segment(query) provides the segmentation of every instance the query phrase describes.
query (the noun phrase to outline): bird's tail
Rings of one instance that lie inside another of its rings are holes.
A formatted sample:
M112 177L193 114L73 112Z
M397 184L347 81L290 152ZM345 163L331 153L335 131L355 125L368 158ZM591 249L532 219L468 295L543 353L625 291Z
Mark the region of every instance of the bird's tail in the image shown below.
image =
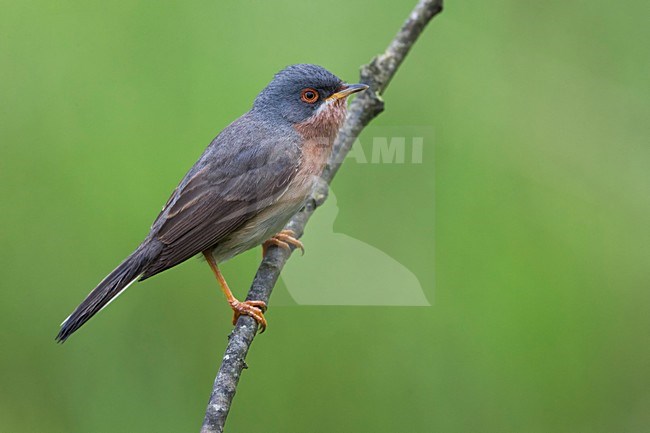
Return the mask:
M98 285L61 325L61 328L55 340L62 343L72 334L97 313L100 311L138 279L158 254L159 250L146 241L103 280Z

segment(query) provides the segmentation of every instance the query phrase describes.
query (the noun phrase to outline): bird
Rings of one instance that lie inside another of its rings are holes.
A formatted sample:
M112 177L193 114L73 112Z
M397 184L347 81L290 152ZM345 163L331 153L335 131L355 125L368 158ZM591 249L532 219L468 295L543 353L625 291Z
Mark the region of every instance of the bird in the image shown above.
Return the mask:
M234 313L233 325L242 314L253 317L262 333L266 328L266 303L258 300L239 301L233 294L219 268L219 264L247 250L262 245L264 254L269 246L304 248L293 232L284 228L293 215L301 209L314 187L331 153L334 140L346 116L348 96L369 89L366 84L348 84L321 66L310 64L294 64L279 71L255 99L251 109L221 131L212 141L176 187L151 226L148 234L138 247L94 288L61 325L55 341L63 342L135 282L145 280L195 256L204 257Z

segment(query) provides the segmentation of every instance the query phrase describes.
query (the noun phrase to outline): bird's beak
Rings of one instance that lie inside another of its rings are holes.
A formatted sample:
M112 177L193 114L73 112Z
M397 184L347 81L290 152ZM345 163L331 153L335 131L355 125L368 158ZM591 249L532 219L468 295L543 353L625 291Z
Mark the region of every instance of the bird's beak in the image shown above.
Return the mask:
M326 98L326 100L335 100L344 98L354 93L360 92L365 90L369 88L369 86L364 84L344 84L340 90Z

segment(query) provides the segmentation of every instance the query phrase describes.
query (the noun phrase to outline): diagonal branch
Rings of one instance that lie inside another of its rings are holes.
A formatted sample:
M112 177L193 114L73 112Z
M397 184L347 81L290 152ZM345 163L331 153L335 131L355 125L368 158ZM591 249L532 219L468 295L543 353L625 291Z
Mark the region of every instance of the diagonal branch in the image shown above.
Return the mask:
M287 226L299 237L303 234L305 226L316 208L323 204L327 196L328 186L340 167L356 138L367 124L383 111L384 103L380 96L388 85L411 48L429 21L442 11L442 0L420 0L384 53L372 59L370 63L360 68L361 82L369 85L370 89L360 94L350 105L345 123L342 127L334 144L331 158L322 175L322 181L308 200L304 208L294 216ZM229 338L229 342L215 381L201 431L203 433L223 432L224 427L242 370L246 368L245 359L257 331L257 324L254 319L248 316L240 316ZM283 268L291 253L276 247L270 247L257 272L246 300L261 300L268 303L273 288Z

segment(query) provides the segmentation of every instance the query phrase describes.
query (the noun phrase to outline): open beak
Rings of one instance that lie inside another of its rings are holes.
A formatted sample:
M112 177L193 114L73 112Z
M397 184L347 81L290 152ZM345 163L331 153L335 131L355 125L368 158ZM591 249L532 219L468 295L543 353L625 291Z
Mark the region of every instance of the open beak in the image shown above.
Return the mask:
M329 96L326 100L335 100L345 98L351 94L363 91L369 88L369 86L364 84L344 84L341 89L337 92Z

